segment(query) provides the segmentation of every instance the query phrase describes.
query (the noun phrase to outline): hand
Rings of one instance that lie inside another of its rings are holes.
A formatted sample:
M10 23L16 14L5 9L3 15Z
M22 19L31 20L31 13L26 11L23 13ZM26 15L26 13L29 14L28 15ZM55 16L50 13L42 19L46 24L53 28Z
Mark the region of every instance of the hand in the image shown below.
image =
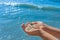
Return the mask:
M40 31L44 26L42 22L32 22L32 24L36 26L33 28L38 30L36 30L31 32L27 32L25 29L27 28L25 27L28 27L30 23L25 24L27 25L22 24L22 27L25 32L30 35L36 36L40 36L41 35Z
M43 30L47 25L41 22L33 22L31 23L27 23L26 25L22 24L22 27L25 32L30 35L36 36L40 36L41 37L45 40L56 40L58 39L49 33ZM31 25L29 24L35 25L34 29L38 29L37 30L29 32L25 30L26 28L27 27Z

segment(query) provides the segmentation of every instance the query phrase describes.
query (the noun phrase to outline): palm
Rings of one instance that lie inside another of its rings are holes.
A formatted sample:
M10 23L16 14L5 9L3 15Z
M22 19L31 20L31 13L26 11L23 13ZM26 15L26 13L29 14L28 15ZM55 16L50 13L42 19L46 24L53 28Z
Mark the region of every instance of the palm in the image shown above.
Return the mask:
M28 25L24 25L23 23L22 27L25 32L30 35L37 36L41 35L40 34L40 31L38 30L30 32L28 32L25 30L27 26ZM41 27L40 23L37 23L37 25L35 22L32 24L35 24L36 24L36 25L35 29L36 28L37 29L41 28L40 25Z

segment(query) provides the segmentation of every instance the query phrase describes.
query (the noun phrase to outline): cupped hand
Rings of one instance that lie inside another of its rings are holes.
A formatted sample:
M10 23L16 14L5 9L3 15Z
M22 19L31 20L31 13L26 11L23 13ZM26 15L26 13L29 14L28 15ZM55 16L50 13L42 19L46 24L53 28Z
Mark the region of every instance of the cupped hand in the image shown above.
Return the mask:
M35 25L34 30L36 31L33 31L29 32L25 30L26 28L27 27L28 27L30 23L24 24L22 24L22 27L25 32L30 35L36 36L40 36L41 35L40 31L44 26L45 25L41 22L32 22L31 24Z

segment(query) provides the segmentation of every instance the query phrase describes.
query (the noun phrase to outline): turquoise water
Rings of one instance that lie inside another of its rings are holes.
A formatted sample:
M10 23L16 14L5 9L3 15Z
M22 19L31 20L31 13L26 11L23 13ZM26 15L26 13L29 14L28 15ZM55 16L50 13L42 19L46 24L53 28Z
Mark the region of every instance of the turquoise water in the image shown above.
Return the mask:
M31 1L33 0L29 0L23 1L25 0L21 1L23 0L19 1L18 2L20 3L15 2L17 3L9 4L11 3L1 3L0 6L0 40L42 40L40 37L27 35L23 30L21 26L22 23L30 22L35 21L42 21L47 24L57 28L60 28L60 4L59 6L60 2L59 0L45 0L47 1L43 0L35 0Z

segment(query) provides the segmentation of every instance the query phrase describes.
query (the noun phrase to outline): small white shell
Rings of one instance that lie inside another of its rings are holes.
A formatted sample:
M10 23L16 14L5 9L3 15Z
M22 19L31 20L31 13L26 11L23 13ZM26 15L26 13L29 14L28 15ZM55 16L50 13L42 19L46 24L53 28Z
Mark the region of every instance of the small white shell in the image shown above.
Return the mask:
M26 27L25 31L30 32L35 31L34 27L36 26L34 24L33 26L31 25L27 27Z

